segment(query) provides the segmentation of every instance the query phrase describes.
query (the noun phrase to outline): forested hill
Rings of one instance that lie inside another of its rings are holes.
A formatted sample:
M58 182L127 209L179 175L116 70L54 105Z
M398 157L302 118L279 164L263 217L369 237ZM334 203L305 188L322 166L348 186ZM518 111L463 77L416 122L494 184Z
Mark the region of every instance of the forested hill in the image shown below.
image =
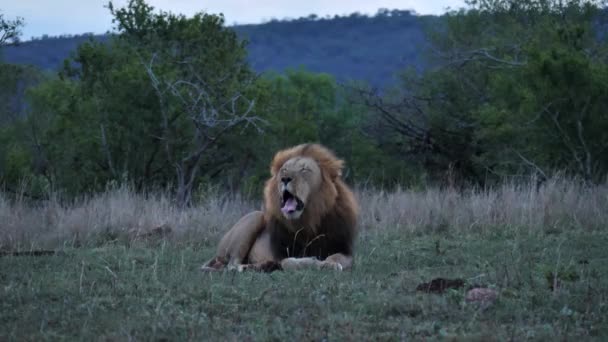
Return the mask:
M297 68L302 66L311 71L329 73L341 80L350 79L365 80L377 85L383 85L390 81L395 72L409 66L420 68L423 64L422 48L425 42L424 25L438 19L434 17L414 15L408 11L384 10L373 16L365 16L358 14L328 18L319 18L313 15L295 20L275 20L262 24L233 26L239 35L249 41L249 58L255 69L260 72L270 70L281 71L287 68ZM62 65L64 59L81 43L89 39L90 35L44 37L25 42L17 46L6 47L3 52L5 61L11 63L33 64L44 69L55 69ZM108 36L95 36L92 38L105 40Z

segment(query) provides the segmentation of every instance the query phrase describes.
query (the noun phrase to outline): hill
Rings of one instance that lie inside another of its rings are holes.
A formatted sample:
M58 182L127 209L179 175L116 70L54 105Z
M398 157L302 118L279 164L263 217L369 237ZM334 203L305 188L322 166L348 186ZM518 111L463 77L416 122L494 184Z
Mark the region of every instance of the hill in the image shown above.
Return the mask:
M381 10L374 16L366 16L355 13L348 16L340 16L321 18L314 16L291 20L273 20L264 24L252 25L238 25L233 27L241 37L249 41L249 58L255 70L262 72L271 70L280 72L288 68L304 67L310 71L330 73L340 80L352 79L365 80L377 85L387 84L396 71L407 67L422 68L424 64L421 51L425 42L424 26L437 20L437 17L416 15L408 11L390 10ZM77 46L88 39L108 40L108 35L98 35L85 34L73 36L44 37L25 42L17 46L6 47L3 53L6 62L20 64L31 64L47 70L56 70Z

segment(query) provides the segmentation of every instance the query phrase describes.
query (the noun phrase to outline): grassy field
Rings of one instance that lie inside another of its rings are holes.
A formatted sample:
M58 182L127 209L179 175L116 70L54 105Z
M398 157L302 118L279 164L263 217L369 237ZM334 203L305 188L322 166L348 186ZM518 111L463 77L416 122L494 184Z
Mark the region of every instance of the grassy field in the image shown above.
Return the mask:
M608 339L608 191L604 186L587 189L571 183L555 183L538 190L508 186L489 192L460 193L450 190L427 190L423 192L358 192L363 205L361 235L358 241L354 270L347 272L315 271L259 273L200 273L199 266L213 254L217 239L235 218L256 205L237 198L216 199L184 211L173 208L160 197L139 197L124 189L72 204L45 203L31 208L17 201L0 200L0 224L2 228L0 271L0 340L309 340L428 340L445 338L459 340L547 340L576 338L602 340ZM439 294L416 291L417 285L439 277L465 280L466 286ZM472 284L496 289L499 298L489 306L465 301L465 293ZM55 255L13 256L12 250L54 249ZM16 232L27 221L38 226ZM160 229L143 229L147 227L168 227L166 235Z

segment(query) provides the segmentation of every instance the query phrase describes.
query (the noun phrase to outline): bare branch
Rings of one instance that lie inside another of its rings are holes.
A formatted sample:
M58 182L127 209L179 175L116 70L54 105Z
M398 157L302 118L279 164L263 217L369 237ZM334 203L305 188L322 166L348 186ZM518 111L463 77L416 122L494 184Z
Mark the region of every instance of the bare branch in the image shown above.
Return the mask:
M492 69L511 68L526 66L528 61L519 59L519 45L514 45L511 49L513 50L514 58L512 59L506 59L498 57L491 52L499 49L495 48L482 48L465 51L459 51L457 50L448 54L437 51L436 52L441 58L447 61L444 67L455 65L462 67L471 62L491 62L495 64L491 65L487 65L485 66Z
M113 176L116 176L116 172L114 168L113 162L110 149L108 144L107 142L107 138L104 124L102 122L100 125L102 149L106 155L106 157L110 171Z
M21 35L21 29L24 24L23 18L19 17L13 20L9 20L5 19L3 14L0 12L0 47L8 43L16 44L19 43L19 38Z
M542 176L544 180L548 179L548 178L545 172L538 165L531 161L527 158L523 156L520 152L516 150L512 150L524 163L531 167L538 173Z
M580 158L577 150L576 149L569 136L562 127L558 120L559 116L559 112L552 113L549 109L549 107L545 107L543 110L549 117L551 121L554 125L558 131L564 144L570 151L573 157L577 163L581 171L584 171L583 163Z
M588 97L580 113L579 117L576 122L577 126L577 132L578 138L583 150L585 156L584 167L584 174L588 181L591 177L592 171L592 156L590 151L585 140L583 133L583 128L582 119L585 115L588 109L591 99L592 98Z
M175 166L177 182L177 200L180 205L185 205L189 203L193 187L197 178L201 171L201 166L204 155L226 134L240 126L255 128L258 133L263 133L262 126L268 123L261 118L252 115L256 101L247 99L239 90L231 94L213 94L213 87L209 86L187 61L177 62L182 67L187 67L189 71L187 78L170 79L169 75L165 78L154 71L155 63L158 63L158 55L154 54L148 63L142 63L151 81L152 86L157 94L161 105L163 118L163 132L159 138L166 146L167 157ZM193 133L186 142L189 146L183 154L178 156L171 153L171 145L177 143L176 138L170 138L174 123L179 118L186 119L193 129ZM224 79L228 79L234 75L225 75Z

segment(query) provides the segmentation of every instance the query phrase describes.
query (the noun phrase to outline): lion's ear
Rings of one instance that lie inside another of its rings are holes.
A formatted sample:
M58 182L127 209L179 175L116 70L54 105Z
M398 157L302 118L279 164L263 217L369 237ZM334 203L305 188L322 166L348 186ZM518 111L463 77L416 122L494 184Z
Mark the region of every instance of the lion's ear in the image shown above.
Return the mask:
M344 161L342 160L337 159L331 161L329 167L328 167L330 174L331 178L334 179L342 176L342 171L344 167Z
M291 150L284 150L276 153L271 163L270 170L272 176L274 177L279 171L282 166L287 160L291 152Z
M275 163L271 164L270 171L272 177L274 177L277 173L279 169L279 167L275 164L273 164Z
M271 176L273 177L279 172L280 168L281 165L273 163L270 168Z

